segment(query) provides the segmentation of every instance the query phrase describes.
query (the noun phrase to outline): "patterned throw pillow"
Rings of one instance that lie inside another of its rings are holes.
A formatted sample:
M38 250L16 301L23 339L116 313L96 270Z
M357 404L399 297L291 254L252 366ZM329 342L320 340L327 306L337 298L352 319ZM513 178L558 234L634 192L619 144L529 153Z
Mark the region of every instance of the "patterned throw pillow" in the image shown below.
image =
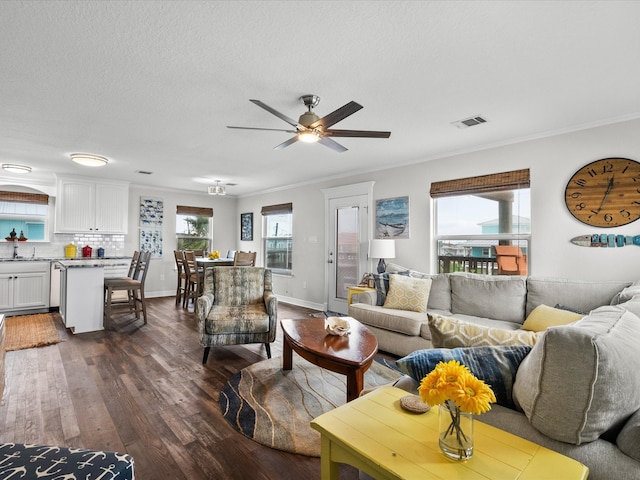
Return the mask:
M421 279L396 275L391 275L389 279L389 289L383 307L401 310L426 313L428 301L432 280L430 279Z
M435 348L449 348L483 346L533 346L544 332L533 332L519 329L511 330L484 326L434 314L430 314L428 323L431 334L431 342Z
M512 390L518 366L531 349L531 346L493 346L491 347L482 347L443 349L436 348L432 349L417 350L409 355L396 361L396 365L404 372L419 382L441 362L447 362L451 360L457 360L462 364L466 365L475 376L490 385L496 397L497 404L508 407L513 408Z
M545 330L551 326L565 325L576 321L582 318L584 315L563 309L556 308L541 304L534 309L529 315L521 327L522 329L536 332L540 332Z

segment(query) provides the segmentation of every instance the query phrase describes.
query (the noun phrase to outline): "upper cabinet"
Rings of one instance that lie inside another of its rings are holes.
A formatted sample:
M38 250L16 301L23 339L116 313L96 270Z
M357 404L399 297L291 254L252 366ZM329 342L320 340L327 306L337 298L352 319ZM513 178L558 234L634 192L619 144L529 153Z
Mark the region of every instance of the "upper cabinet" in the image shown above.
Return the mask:
M55 233L85 233L126 234L128 225L128 184L123 182L98 182L69 177L57 177L56 223Z

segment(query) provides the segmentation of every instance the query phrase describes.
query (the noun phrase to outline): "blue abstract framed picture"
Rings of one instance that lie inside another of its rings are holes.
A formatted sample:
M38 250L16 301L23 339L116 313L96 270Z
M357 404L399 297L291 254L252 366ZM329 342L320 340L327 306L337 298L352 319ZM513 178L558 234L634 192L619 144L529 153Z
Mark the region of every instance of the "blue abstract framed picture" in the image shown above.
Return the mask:
M163 200L159 199L154 199L141 197L140 202L140 227L162 227L163 223Z
M410 238L409 219L409 196L399 197L376 200L375 238L380 239L403 239Z
M241 241L253 241L253 213L252 212L248 213L241 213Z
M156 229L140 229L140 250L144 252L150 252L152 257L153 258L161 258L163 251L162 252L163 239L162 230Z

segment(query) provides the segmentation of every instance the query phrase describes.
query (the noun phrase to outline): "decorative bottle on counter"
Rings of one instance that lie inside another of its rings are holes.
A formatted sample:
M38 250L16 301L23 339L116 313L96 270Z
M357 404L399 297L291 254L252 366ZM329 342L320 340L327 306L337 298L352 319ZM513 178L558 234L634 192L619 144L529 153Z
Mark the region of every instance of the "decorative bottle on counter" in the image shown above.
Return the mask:
M105 253L104 248L100 247L97 251L97 255L99 258L103 258Z

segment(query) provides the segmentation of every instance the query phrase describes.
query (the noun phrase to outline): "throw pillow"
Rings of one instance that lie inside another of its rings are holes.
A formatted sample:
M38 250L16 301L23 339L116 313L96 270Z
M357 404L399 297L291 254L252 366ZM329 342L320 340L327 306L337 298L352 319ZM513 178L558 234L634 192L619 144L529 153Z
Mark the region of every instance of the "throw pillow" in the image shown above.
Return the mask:
M403 272L396 272L377 274L373 274L376 291L377 298L376 299L376 306L383 306L385 302L387 293L389 289L389 276L394 274L408 276L408 270Z
M416 312L426 313L428 301L432 280L430 279L421 279L406 277L399 275L391 275L389 279L389 289L383 307Z
M604 306L592 311L590 315L570 325L549 328L521 364L517 373L513 391L515 403L522 409L532 426L550 438L577 445L595 440L608 431L618 427L640 408L640 376L634 373L640 371L640 318L620 306Z
M522 330L509 330L491 327L487 327L430 313L428 323L431 334L431 342L435 348L448 348L482 346L506 346L510 345L519 346L533 346L542 333Z
M548 327L553 326L564 325L575 322L583 317L583 315L563 309L551 307L546 305L539 305L531 312L521 327L524 330L539 332L546 330Z
M490 385L496 397L496 403L509 408L513 408L512 393L513 384L519 364L532 348L529 346L499 346L495 347L482 347L443 349L430 349L418 350L403 358L396 361L396 365L405 373L409 375L415 380L419 382L441 362L456 360L468 367L475 376Z
M617 437L616 442L617 446L622 452L640 462L640 410L638 410L626 423Z

